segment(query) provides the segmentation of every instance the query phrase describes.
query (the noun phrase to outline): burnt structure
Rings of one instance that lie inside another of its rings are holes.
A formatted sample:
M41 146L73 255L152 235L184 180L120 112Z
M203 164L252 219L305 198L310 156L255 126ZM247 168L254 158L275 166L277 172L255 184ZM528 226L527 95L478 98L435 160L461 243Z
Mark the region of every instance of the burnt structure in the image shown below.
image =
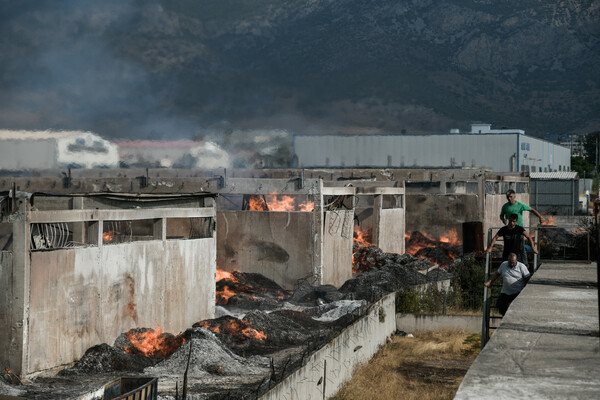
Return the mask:
M12 192L2 198L2 234L0 240L2 247L0 286L0 325L9 328L0 330L0 363L17 375L26 376L67 364L82 356L86 349L96 344L113 341L122 331L141 326L161 326L170 331L180 331L191 325L200 316L211 318L214 314L215 295L216 241L214 230L216 213L213 197L207 194L174 198L134 195L62 196Z

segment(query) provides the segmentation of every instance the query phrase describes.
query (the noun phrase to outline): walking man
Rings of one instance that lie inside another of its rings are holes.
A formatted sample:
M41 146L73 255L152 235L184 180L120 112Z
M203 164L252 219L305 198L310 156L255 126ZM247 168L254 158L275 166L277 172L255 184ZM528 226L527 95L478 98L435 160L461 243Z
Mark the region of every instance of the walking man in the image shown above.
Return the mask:
M501 276L503 280L503 284L500 295L497 301L497 307L501 315L504 316L509 306L523 289L529 280L531 276L528 270L524 264L517 261L517 256L513 253L508 255L508 260L503 262L498 269L487 282L483 283L485 287L489 287L494 280Z
M517 260L525 265L529 269L527 256L524 248L523 237L529 241L532 251L536 254L538 253L533 240L522 226L517 226L518 214L512 214L509 218L508 225L503 226L492 239L490 245L486 250L487 253L491 253L494 245L499 237L503 237L504 247L503 249L502 260L507 260L510 253L513 253L517 255Z
M507 221L512 214L517 214L518 218L517 225L523 227L523 220L522 215L523 211L528 211L536 215L539 219L541 224L544 220L543 216L536 210L527 205L526 204L516 200L516 196L515 191L511 189L507 191L506 196L508 201L504 204L501 210L500 218L506 226Z

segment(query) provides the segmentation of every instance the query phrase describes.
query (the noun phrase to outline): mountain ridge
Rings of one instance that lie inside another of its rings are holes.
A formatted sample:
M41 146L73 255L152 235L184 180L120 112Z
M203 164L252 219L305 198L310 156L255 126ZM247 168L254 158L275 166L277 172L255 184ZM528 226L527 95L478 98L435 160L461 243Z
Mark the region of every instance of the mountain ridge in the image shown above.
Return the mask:
M188 136L205 129L258 128L284 128L298 133L347 132L436 132L456 128L467 129L469 121L478 120L525 130L530 134L586 132L600 128L600 82L595 66L600 64L600 7L597 2L577 0L552 3L530 0L518 4L476 0L406 1L402 2L345 0L275 2L238 0L193 2L187 1L109 1L101 6L90 1L69 1L58 10L48 1L10 6L6 1L2 6L3 37L11 39L0 44L5 64L0 79L8 94L1 102L0 122L7 127L32 128L58 127L91 129L108 136Z

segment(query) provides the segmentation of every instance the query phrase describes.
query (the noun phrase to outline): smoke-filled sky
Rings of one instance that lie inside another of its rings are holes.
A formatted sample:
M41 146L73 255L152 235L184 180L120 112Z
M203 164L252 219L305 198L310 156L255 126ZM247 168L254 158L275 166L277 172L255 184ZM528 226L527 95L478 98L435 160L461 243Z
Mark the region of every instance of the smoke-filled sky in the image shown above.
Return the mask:
M504 5L499 8L486 2L449 0L416 2L340 0L326 1L291 0L286 2L239 0L110 0L18 1L0 0L0 127L6 129L86 129L110 137L145 138L189 138L208 132L222 132L232 129L287 129L298 133L369 132L433 132L453 128L468 129L469 122L479 121L526 130L530 134L582 132L600 128L600 79L596 71L600 58L600 12L592 1Z
M170 100L168 87L176 84L163 77L158 85L154 84L147 67L116 53L117 48L111 43L117 31L130 25L140 12L134 1L113 0L100 2L91 0L67 0L58 2L36 1L2 2L2 22L3 51L1 76L2 88L0 123L7 128L46 129L81 129L125 137L177 130L183 134L195 132L200 126L173 113L168 104Z

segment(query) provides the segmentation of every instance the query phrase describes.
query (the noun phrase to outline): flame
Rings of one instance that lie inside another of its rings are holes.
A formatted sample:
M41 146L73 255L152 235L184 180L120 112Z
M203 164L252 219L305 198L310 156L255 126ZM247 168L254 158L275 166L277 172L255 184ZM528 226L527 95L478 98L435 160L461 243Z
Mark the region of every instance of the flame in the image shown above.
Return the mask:
M456 230L455 228L451 228L449 232L446 234L441 236L439 240L440 242L449 244L454 245L458 245L462 244L460 240L458 239L458 235Z
M354 225L354 236L353 243L361 247L367 247L372 245L366 238L369 234L365 231L361 231L358 226Z
M235 279L232 273L227 271L223 270L217 268L216 273L216 282L218 282L223 279L235 280Z
M456 229L452 228L445 234L441 235L439 239L435 240L428 234L416 231L411 234L405 233L406 247L406 252L418 258L423 258L427 259L433 263L441 266L445 266L449 265L449 260L454 260L459 255L457 251L456 247L462 245L462 242L458 239L458 235ZM434 252L434 249L439 250Z
M372 246L372 244L366 239L371 234L367 231L361 231L357 225L354 226L353 245L353 260L352 269L354 274L361 272L367 271L372 264L365 257L361 256L360 252L361 248Z
M259 331L251 327L250 322L244 319L240 320L232 317L222 320L205 320L195 324L194 327L202 327L210 330L215 333L219 333L229 335L241 335L243 339L253 339L261 341L265 340L267 336L263 331Z
M260 196L250 196L249 201L249 210L254 211L294 211L311 212L314 208L314 202L308 201L298 203L294 197L288 195L284 195L270 194L272 195Z
M545 225L554 226L554 219L552 215L549 215L546 221L542 221L541 224L541 225Z
M125 349L128 353L134 353L138 352L147 357L158 358L165 358L176 351L179 347L185 343L185 339L181 336L174 336L167 334L163 334L162 329L159 325L156 330L150 329L144 332L127 332L126 336L131 343L131 346L127 346Z
M6 368L5 370L7 374L11 374L12 372L13 371L9 368Z
M108 232L103 232L102 236L104 242L112 242L114 238L114 231L110 231Z

